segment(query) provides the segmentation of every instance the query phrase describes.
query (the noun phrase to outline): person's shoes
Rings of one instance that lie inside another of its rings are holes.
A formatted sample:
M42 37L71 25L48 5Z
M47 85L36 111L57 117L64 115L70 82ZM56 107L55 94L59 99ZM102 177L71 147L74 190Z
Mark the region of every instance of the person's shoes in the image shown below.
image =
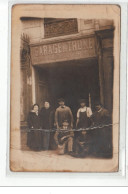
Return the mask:
M69 154L69 155L73 157L76 157L77 159L78 155L78 154L72 151L67 153Z

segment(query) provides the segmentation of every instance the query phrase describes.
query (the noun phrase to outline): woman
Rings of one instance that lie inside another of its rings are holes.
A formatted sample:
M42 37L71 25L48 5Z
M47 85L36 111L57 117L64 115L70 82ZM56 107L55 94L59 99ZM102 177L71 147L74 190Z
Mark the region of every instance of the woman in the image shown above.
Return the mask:
M34 104L32 109L29 113L28 118L27 122L28 120L28 126L30 130L30 132L28 132L27 137L27 144L29 148L36 151L40 151L42 148L42 140L41 136L42 132L38 129L40 129L40 121L39 112L39 108L38 104Z
M43 146L43 150L44 150L52 149L52 142L53 138L52 136L53 132L51 131L54 127L54 112L51 108L50 105L51 104L47 101L44 102L44 108L43 106L40 112L40 118L41 128L45 130L42 131L42 138Z

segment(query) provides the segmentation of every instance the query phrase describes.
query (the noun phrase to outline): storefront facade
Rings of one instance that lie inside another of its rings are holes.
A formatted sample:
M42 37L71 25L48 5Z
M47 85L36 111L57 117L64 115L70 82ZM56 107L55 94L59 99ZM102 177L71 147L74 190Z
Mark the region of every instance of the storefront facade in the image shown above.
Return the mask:
M72 19L30 18L26 18L22 17L21 19L23 32L21 36L21 126L25 126L27 125L26 121L28 112L31 108L32 104L37 103L42 107L45 100L49 100L51 104L57 106L56 103L58 97L65 97L67 104L73 109L74 115L77 108L78 99L82 97L86 98L89 104L93 108L95 101L100 101L107 110L112 114L113 100L113 71L114 67L113 54L113 46L114 26L112 20L92 20Z

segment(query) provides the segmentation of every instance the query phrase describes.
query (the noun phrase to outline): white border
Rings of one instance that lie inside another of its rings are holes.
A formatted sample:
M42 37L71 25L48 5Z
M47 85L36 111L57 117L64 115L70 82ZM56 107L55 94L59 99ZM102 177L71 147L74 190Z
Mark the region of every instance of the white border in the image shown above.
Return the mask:
M3 16L1 16L2 24L3 28L2 35L6 35L2 39L1 45L5 49L1 48L2 54L2 69L1 73L0 78L2 82L1 86L2 97L0 101L1 103L2 111L0 114L1 123L2 123L0 139L0 186L13 186L11 185L18 186L70 186L98 186L111 185L111 186L115 185L119 186L120 185L128 185L127 177L128 173L126 162L126 139L128 143L128 139L126 133L126 73L126 60L127 36L128 38L127 31L128 26L127 11L127 3L119 3L122 1L112 1L114 2L106 1L76 1L72 0L68 1L29 1L31 0L25 1L9 1L9 7L8 6L8 0L2 0L0 3L3 7ZM51 4L49 3L58 4L56 3L70 4L74 3L77 4L81 4L85 3L88 4L92 3L99 4L97 3L106 4L119 4L121 7L121 51L120 74L120 80L121 84L120 91L120 113L121 111L120 118L120 139L119 172L115 173L52 173L33 173L11 172L9 169L9 161L10 129L10 94L10 64L11 42L11 6L16 3L40 3ZM9 17L7 16L8 12L8 7L9 9ZM6 106L6 99L8 103L8 106ZM8 48L8 54L6 53ZM8 84L6 83L8 79Z

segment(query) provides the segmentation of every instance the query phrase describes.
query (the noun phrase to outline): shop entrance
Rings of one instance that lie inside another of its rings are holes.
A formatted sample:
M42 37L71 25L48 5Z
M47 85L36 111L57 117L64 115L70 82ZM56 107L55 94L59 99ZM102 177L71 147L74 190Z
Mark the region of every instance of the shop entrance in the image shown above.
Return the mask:
M76 121L76 113L79 107L79 99L84 98L87 102L87 106L91 106L92 109L94 109L94 102L100 100L99 76L98 63L97 58L92 58L94 59L85 60L69 61L44 65L44 64L39 66L35 68L36 76L36 99L37 103L41 106L43 106L43 102L46 100L50 101L51 106L55 109L58 107L57 99L60 98L64 98L65 100L66 105L70 107L73 113L74 118Z

